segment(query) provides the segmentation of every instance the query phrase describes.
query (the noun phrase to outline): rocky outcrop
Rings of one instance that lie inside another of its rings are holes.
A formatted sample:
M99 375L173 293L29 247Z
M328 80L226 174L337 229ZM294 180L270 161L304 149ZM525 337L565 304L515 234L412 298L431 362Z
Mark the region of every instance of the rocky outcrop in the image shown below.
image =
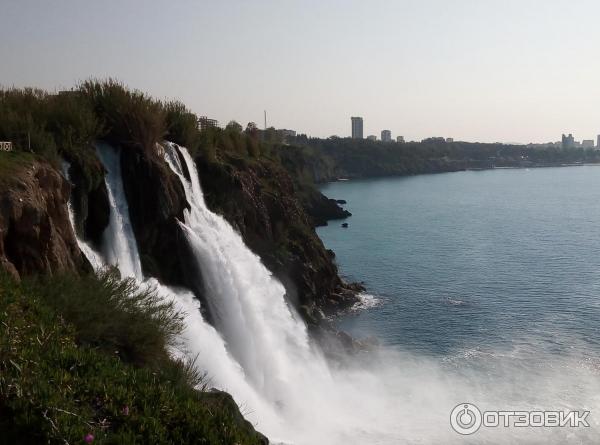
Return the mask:
M166 284L175 285L182 285L194 288L186 266L191 263L189 248L177 220L183 220L183 211L188 205L183 187L179 179L170 169L157 151L137 149L123 145L121 152L121 165L124 189L128 201L130 217L137 243L144 273L157 278Z
M311 193L304 195L308 197L303 200L303 205L307 213L312 218L312 222L315 227L322 226L326 226L330 220L338 220L347 218L353 215L350 212L342 208L338 200L334 199L328 198L315 189Z
M68 160L69 164L68 174L72 185L71 202L73 207L75 219L75 229L80 237L91 242L97 249L101 247L103 233L109 223L110 213L110 207L106 185L104 180L105 170L92 146L72 153Z
M10 176L2 178L0 192L0 267L18 279L21 275L36 274L50 274L67 271L78 271L89 267L80 252L70 223L67 205L70 193L70 186L66 179L56 169L46 162L33 160L12 170Z
M292 301L308 321L317 322L325 315L349 306L356 301L355 293L360 287L346 284L340 279L331 253L327 251L313 229L312 221L303 208L300 197L288 172L278 164L268 160L250 160L222 153L219 160L208 160L202 157L195 159L207 205L213 210L223 215L240 233L249 247L260 256L264 263L286 287L288 299Z

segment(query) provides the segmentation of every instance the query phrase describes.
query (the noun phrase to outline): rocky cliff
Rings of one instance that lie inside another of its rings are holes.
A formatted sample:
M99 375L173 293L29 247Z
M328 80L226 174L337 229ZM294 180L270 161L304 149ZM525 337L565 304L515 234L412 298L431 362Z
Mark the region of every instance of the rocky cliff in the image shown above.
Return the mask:
M344 283L339 277L337 268L333 260L333 252L327 250L314 231L314 222L303 207L301 195L288 172L280 165L267 159L251 159L238 157L233 154L222 153L218 160L210 160L202 156L195 158L207 205L213 210L223 215L242 235L246 244L259 255L265 264L286 287L288 297L309 321L317 322L323 315L349 306L356 301L356 292L361 286Z
M22 275L39 274L52 274L57 272L76 271L89 267L80 252L70 223L67 205L71 188L67 180L49 163L33 157L21 154L8 154L2 153L3 173L0 178L0 267L17 279Z

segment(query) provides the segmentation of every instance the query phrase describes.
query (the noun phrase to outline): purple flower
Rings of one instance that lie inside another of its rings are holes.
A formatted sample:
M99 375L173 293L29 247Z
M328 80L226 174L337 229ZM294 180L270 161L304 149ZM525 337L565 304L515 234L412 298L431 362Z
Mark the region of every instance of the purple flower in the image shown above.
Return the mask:
M84 437L84 441L89 444L93 442L94 440L94 435L90 433L89 433Z

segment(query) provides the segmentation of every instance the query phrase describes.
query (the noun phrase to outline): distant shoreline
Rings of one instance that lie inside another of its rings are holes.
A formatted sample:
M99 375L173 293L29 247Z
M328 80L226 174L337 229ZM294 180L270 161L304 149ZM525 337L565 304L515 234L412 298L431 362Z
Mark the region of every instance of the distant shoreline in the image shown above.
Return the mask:
M549 164L541 164L522 166L497 166L485 168L476 168L478 167L453 170L439 171L425 172L410 174L405 174L373 175L342 177L318 183L317 185L322 185L330 183L354 181L368 179L382 179L387 178L410 177L428 175L474 171L507 170L515 169L546 168L576 167L593 166L600 166L600 162L588 162L584 163L571 163Z

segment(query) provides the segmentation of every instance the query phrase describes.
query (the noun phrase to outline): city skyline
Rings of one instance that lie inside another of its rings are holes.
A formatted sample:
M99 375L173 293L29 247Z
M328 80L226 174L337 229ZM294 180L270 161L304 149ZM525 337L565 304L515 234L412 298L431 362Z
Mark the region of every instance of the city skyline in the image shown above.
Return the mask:
M596 104L600 102L600 88L597 81L600 61L594 57L600 38L596 17L600 16L600 4L589 0L574 2L551 0L541 5L535 1L476 2L458 0L450 7L443 1L360 2L356 0L317 2L212 2L184 0L174 3L161 0L83 3L73 0L60 0L50 3L27 0L4 3L0 26L1 47L0 82L3 86L33 86L51 90L68 89L83 79L112 77L158 98L180 99L199 115L206 115L225 123L231 120L262 123L264 110L269 110L269 123L278 128L288 128L317 137L346 136L348 112L365 116L364 134L379 134L382 128L405 136L406 140L419 140L435 135L448 135L463 141L528 143L552 140L567 129L577 135L597 135L600 117ZM564 24L577 22L577 33Z

